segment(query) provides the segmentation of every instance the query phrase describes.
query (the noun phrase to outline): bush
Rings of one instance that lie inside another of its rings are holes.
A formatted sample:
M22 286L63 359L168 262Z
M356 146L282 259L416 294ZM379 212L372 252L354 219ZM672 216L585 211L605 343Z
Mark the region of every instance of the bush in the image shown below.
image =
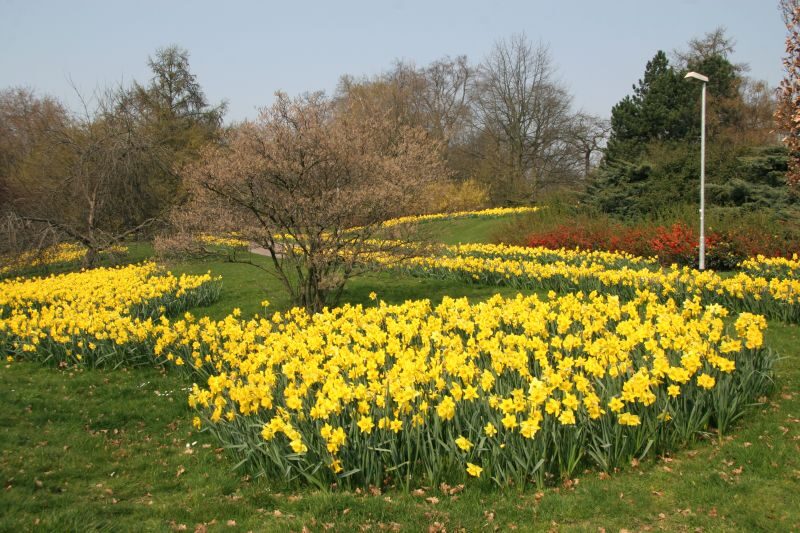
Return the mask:
M425 186L415 210L420 214L425 214L475 210L487 207L489 203L488 189L473 179L459 181L450 180L433 182Z
M558 198L554 203L529 216L519 218L496 233L493 240L497 243L554 248L580 248L590 250L621 251L645 257L657 256L663 264L698 266L699 214L696 204L676 204L651 214L646 218L621 220L595 210L574 199L568 201ZM744 259L761 255L768 257L790 257L800 249L800 217L781 211L735 207L714 207L706 209L706 267L718 270L731 270Z
M589 250L601 250L625 252L646 257L656 256L663 265L677 264L698 267L699 258L699 231L683 222L676 222L668 226L658 225L627 226L619 223L593 224L587 227L563 224L547 231L530 235L525 243L532 247L561 248L579 248ZM762 255L769 257L790 257L794 250L800 249L800 242L789 236L772 235L765 229L742 228L706 231L706 267L716 270L734 270L739 263L747 258Z

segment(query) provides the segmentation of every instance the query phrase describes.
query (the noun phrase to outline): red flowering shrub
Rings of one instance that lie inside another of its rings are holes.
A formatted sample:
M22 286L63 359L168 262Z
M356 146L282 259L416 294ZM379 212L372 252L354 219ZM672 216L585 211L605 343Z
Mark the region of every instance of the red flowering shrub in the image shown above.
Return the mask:
M589 228L565 225L561 225L551 230L532 235L527 240L528 246L534 247L557 248L579 248L589 250L601 250L627 252L636 255L648 257L656 255L652 244L653 232L651 228L632 228L619 224L612 224Z
M610 246L607 250L618 251L624 251L639 256L649 257L654 255L652 246L650 242L650 231L640 228L631 228L623 227L621 231L613 234L610 240Z
M595 230L594 231L584 228L563 225L551 231L530 237L528 241L529 246L533 247L558 248L573 248L577 247L588 250L607 249L609 244L609 239L607 235Z
M694 260L698 254L698 248L699 238L695 232L683 223L676 223L668 228L661 226L655 227L655 235L649 240L653 251L653 255L657 255L662 262L668 264L676 263L683 265L693 264Z
M699 231L682 222L678 222L668 226L653 226L631 227L620 224L595 225L591 227L581 227L563 224L552 229L529 236L526 243L531 247L562 248L578 248L590 250L620 251L646 257L657 256L663 265L673 264L698 266ZM770 235L766 230L750 227L722 232L710 230L706 232L706 267L715 270L732 270L744 259L758 255L789 257L800 249L800 243L782 236Z
M758 228L738 229L727 232L726 238L746 257L753 257L760 254L769 257L791 257L792 253L797 253L800 248L800 242L794 238L768 231L767 227Z

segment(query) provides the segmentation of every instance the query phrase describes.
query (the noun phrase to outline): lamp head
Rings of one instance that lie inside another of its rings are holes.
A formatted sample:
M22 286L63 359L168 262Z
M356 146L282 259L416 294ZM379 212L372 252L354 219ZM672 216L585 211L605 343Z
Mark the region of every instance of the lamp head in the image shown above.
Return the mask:
M684 77L684 79L687 79L691 78L696 79L705 83L709 81L708 77L693 71L689 71Z

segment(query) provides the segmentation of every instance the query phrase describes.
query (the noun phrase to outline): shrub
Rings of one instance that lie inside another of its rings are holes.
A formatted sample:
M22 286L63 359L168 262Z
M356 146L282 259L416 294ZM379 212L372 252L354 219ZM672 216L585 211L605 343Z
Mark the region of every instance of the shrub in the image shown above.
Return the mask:
M530 234L524 242L530 247L563 248L575 248L625 252L645 257L656 256L663 265L675 264L698 267L699 245L699 232L695 226L682 222L674 222L668 225L643 224L634 226L602 219L585 225L563 224ZM768 257L789 257L800 249L800 240L790 231L783 229L777 231L769 224L758 225L751 223L734 226L726 222L718 230L709 225L706 231L706 267L716 270L732 270L746 258L761 255Z
M451 180L435 182L426 185L421 194L415 210L422 214L477 210L488 206L489 201L488 188L472 179L457 182Z

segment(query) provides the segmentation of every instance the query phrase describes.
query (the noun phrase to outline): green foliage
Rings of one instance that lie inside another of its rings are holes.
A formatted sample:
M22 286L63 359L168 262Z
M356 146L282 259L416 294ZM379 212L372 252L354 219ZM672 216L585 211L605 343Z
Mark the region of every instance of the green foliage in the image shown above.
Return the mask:
M699 197L700 83L683 79L686 71L696 71L708 76L707 93L707 144L706 165L707 205L750 209L769 207L782 214L793 209L798 200L785 191L786 151L764 143L771 142L760 128L763 113L762 102L745 101L747 82L742 76L743 67L729 62L728 55L732 50L732 42L724 36L724 29L719 29L700 40L692 40L688 54L678 54L680 65L672 66L664 53L660 51L647 63L643 77L633 88L633 94L625 97L612 108L611 123L612 129L602 163L587 188L586 202L601 211L626 219L649 217L668 206L697 202Z
M788 166L788 155L786 149L780 146L758 146L741 150L729 166L728 173L707 184L707 198L713 204L721 206L740 206L750 209L771 208L778 212L786 214L797 209L797 196L787 188L786 173Z
M643 78L633 88L635 94L626 97L612 108L611 121L612 130L606 151L606 159L612 161L622 160L631 161L643 154L648 143L654 141L666 142L686 139L699 133L699 118L693 111L697 88L683 81L681 74L672 67L663 51L658 51L654 57L647 63Z
M695 171L691 168L693 160L684 145L674 142L663 144L653 144L643 149L643 155L635 162L620 160L608 160L598 172L587 188L586 201L603 212L627 219L640 218L661 210L665 206L688 202L691 193L697 192L697 186L691 186L691 180L698 181L699 169Z
M597 172L593 181L587 188L586 202L604 212L625 219L651 218L664 211L682 204L699 204L699 160L697 147L686 143L672 142L668 143L649 143L637 162L609 161ZM773 210L782 220L797 215L798 197L786 187L787 154L781 146L732 147L716 144L708 147L706 166L706 205L708 210L723 208L747 211L762 209Z

